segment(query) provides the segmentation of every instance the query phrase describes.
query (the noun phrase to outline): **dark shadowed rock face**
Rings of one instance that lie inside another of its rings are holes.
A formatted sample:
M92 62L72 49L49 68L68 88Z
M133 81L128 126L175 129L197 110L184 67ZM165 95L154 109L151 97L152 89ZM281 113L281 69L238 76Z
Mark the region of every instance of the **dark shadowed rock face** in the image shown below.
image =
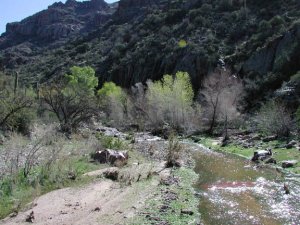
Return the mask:
M287 73L292 74L296 73L298 69L298 64L300 61L300 57L298 53L300 46L300 26L298 23L295 27L273 41L269 43L269 45L255 52L245 63L242 70L246 73L253 72L263 75L269 72L283 72Z
M68 0L65 4L58 2L48 7L48 9L42 11L19 22L8 23L6 27L6 33L4 33L0 39L0 50L26 41L42 41L43 45L47 42L51 43L62 38L67 38L82 31L89 31L106 22L116 9L110 7L104 0L95 0L80 2L73 0Z
M135 18L140 15L143 15L152 10L156 8L162 7L167 1L161 0L120 0L118 9L116 13L117 17L117 20L121 22L127 21L135 17Z

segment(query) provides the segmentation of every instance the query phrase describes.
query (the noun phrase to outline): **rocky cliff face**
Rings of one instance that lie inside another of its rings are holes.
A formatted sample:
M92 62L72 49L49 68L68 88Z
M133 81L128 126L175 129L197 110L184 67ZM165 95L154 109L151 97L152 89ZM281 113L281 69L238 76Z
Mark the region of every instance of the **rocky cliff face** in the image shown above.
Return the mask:
M279 37L272 41L266 46L259 50L255 52L245 62L242 69L245 74L253 72L261 75L265 74L269 72L281 72L287 75L295 74L299 69L300 57L299 53L300 45L300 24L296 24L293 28Z
M86 32L96 28L107 21L116 9L110 7L104 0L95 0L80 2L73 0L68 0L65 4L61 3L55 3L44 10L19 22L16 22L7 24L6 31L2 36L0 40L0 50L24 42L29 41L42 44L51 43L63 38L71 37L84 31Z
M116 14L117 17L115 19L120 22L128 21L139 16L147 14L149 12L162 6L166 1L160 0L122 0L119 2L119 6L117 11Z

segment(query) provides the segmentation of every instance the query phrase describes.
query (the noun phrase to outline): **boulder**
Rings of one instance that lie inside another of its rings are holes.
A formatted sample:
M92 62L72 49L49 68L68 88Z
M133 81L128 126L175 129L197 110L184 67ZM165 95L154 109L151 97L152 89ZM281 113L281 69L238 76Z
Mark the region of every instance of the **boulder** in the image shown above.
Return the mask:
M108 163L114 166L116 166L118 167L126 165L128 161L129 156L127 151L119 151L108 149L101 151L97 151L93 156L93 158L94 160L99 162L100 163Z
M255 151L253 156L251 160L251 161L255 161L253 162L260 160L262 161L266 159L271 157L272 155L272 150L270 149L266 149L268 150L263 150Z
M298 162L297 160L288 160L286 161L282 161L282 167L285 168L290 168L295 166Z
M286 143L285 147L288 149L295 147L297 143L295 140L290 141L287 145Z

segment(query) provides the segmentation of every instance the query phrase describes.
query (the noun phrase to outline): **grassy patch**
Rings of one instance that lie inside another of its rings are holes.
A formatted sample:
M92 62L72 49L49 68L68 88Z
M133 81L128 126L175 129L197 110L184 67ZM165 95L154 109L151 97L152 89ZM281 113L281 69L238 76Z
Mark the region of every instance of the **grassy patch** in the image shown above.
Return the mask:
M300 152L295 148L288 149L280 147L287 143L279 140L274 140L276 141L266 142L262 142L260 147L259 148L260 149L264 149L269 148L273 149L273 157L277 162L280 166L281 165L280 163L285 160L297 160L298 162L294 168L289 168L285 170L298 174L300 174ZM235 143L231 143L224 147L221 147L220 143L218 145L216 140L209 137L205 137L201 138L200 143L207 147L209 147L217 151L220 151L237 155L251 159L255 150L258 150L258 148L244 148L244 147Z
M156 189L154 193L154 197L146 201L145 213L135 216L128 224L132 225L143 224L153 224L153 220L149 219L149 215L151 217L159 218L160 221L164 221L169 223L173 225L190 224L196 224L198 216L198 201L194 194L194 191L192 186L193 182L197 179L197 175L192 169L186 168L181 168L172 171L172 174L179 179L179 185L170 185L172 186L159 185ZM166 204L165 200L164 193L171 193L177 197ZM195 214L191 215L182 214L180 210L187 210L192 212ZM163 212L161 210L162 205L168 206L167 211Z

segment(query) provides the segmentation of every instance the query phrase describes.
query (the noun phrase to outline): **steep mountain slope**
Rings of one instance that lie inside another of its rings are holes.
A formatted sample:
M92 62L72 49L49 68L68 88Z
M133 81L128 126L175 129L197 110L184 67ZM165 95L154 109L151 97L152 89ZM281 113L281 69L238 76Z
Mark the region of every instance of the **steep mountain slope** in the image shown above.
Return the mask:
M148 79L159 79L164 73L173 73L179 70L187 71L191 75L194 87L198 89L201 85L202 78L215 68L219 64L224 62L244 78L248 94L247 98L250 105L265 96L273 95L275 90L279 89L284 81L289 81L290 77L300 70L299 48L300 44L299 26L300 10L300 2L296 0L275 0L269 1L239 0L121 0L117 8L100 3L104 13L100 23L95 23L94 17L75 29L72 40L68 39L67 44L53 45L45 44L44 32L39 33L39 40L30 43L24 42L25 35L12 25L8 25L7 34L3 38L9 40L17 35L21 41L13 43L11 48L3 47L0 53L0 68L10 74L17 69L29 83L42 82L63 75L71 65L90 65L96 69L101 82L112 80L121 85L128 87L139 81L144 82ZM66 5L56 4L47 10L51 10L56 7L60 10L68 8L71 3L77 5L77 11L83 11L83 3L77 3L69 0ZM62 29L62 33L48 32L50 40L63 37L68 33L68 29ZM44 46L42 51L35 50L36 46ZM92 32L87 28L96 26L97 30ZM91 4L97 0L84 3ZM41 26L48 31L47 26ZM72 27L67 24L62 27Z
M5 61L3 63L6 68L13 68L21 64L26 64L29 56L41 54L46 49L51 49L62 45L71 39L82 35L96 29L107 21L116 10L116 6L107 4L104 0L95 0L80 2L73 0L69 0L64 4L61 2L55 3L44 10L19 22L8 23L6 27L6 31L0 38L0 49L4 55Z

